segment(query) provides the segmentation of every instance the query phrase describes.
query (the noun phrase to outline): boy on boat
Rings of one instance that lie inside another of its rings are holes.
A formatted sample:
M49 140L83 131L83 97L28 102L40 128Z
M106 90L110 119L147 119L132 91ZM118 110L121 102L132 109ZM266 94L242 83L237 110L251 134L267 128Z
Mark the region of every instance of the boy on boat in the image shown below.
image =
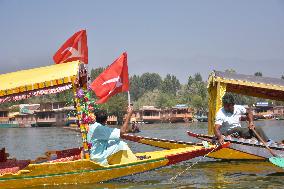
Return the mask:
M137 133L140 132L139 126L137 125L135 121L133 121L132 124L131 132L133 133Z
M89 132L88 130L87 140L90 145L90 156L91 160L95 161L103 165L107 165L121 163L129 163L137 160L136 156L132 152L126 143L121 140L122 135L127 132L128 128L128 123L130 119L133 112L132 107L128 107L127 114L124 124L122 125L120 129L115 128L111 128L106 125L107 117L108 117L106 112L102 110L96 113L95 112L96 118L96 122L89 126Z
M227 93L222 97L223 106L217 113L216 115L214 132L216 137L217 137L220 144L224 144L224 137L223 135L227 136L230 135L234 137L239 137L248 139L253 137L257 138L257 137L252 130L253 129L257 130L256 131L261 137L265 141L270 141L262 129L263 128L255 127L255 126L253 122L253 114L251 110L249 108L248 110L244 107L240 105L235 105L235 99L233 95L229 93ZM246 116L246 117L248 121L248 126L247 128L241 127L241 122L240 124L241 118L242 116Z

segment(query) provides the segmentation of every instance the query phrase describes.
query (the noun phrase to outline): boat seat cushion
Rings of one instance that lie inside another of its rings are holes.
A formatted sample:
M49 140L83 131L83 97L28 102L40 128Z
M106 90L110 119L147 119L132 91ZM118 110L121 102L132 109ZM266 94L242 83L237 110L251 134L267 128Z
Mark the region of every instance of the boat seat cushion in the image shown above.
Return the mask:
M137 157L134 155L130 149L126 149L128 150L121 150L111 155L107 158L109 166L110 165L117 164L121 164L134 162L137 161Z
M8 159L8 160L4 162L0 162L0 173L1 175L11 173L15 173L24 168L30 164L30 160L20 160L12 159Z
M81 154L77 155L61 158L57 159L50 161L49 160L50 163L61 162L73 161L81 159L81 155L79 155Z

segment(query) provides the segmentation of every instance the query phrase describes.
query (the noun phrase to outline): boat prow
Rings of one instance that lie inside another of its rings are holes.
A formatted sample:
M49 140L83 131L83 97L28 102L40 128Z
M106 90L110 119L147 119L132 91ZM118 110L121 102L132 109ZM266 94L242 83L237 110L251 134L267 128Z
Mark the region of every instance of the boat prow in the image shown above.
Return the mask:
M254 160L265 160L272 156L271 155L269 151L265 148L265 145L259 142L255 139L234 138L234 137L227 136L224 140L226 142L230 142L231 145L228 148L220 150L210 154L209 156L214 158L223 159L228 159L249 160L247 159ZM187 130L188 135L195 138L206 141L210 142L214 141L214 136L212 135L198 134L188 131ZM273 151L274 152L279 155L282 156L284 155L284 145L275 143L269 146Z

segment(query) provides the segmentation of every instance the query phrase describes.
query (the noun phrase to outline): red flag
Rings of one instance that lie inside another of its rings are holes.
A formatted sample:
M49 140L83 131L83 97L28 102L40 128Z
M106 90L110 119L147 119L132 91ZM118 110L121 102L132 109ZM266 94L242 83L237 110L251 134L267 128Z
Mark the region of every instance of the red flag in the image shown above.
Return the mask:
M90 87L94 91L96 95L99 99L96 103L99 104L104 103L112 96L120 92L124 92L129 90L128 66L127 63L127 53L125 52L117 59L105 70L93 81Z
M58 64L67 62L72 61L79 60L84 63L87 64L88 62L88 54L87 39L86 30L82 30L77 32L74 35L66 41L55 54L53 57L55 63Z

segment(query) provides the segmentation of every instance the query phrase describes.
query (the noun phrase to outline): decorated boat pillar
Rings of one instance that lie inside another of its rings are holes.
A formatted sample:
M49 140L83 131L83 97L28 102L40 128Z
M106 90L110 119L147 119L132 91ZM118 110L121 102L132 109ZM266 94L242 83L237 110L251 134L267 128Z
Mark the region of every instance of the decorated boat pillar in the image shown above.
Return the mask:
M88 159L90 158L88 145L87 140L88 123L84 120L87 114L88 115L89 114L88 110L84 102L88 101L90 99L87 99L84 95L83 91L87 91L88 77L87 69L86 65L81 63L78 72L78 76L73 82L74 101L74 105L77 111L77 123L81 133L83 148L83 158Z
M209 95L208 104L209 111L208 120L208 134L214 134L215 117L217 112L222 106L222 98L226 92L226 84L219 81L216 81L215 78L214 71L210 76L208 80L208 91Z

